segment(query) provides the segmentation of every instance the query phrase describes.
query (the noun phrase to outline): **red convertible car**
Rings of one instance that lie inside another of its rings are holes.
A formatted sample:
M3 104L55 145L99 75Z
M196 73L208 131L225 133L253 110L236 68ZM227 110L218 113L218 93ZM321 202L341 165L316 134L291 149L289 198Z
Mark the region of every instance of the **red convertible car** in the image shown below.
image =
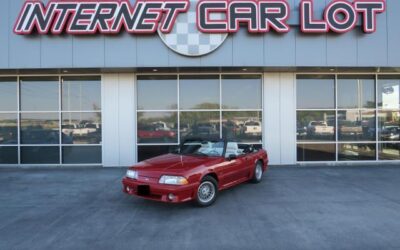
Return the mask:
M194 201L200 206L209 206L216 200L218 192L247 181L255 183L259 183L262 179L263 172L267 170L268 164L268 157L266 151L262 149L256 149L251 145L244 145L224 140L208 140L193 139L185 141L180 147L179 153L162 155L139 163L127 170L126 176L122 179L123 187L123 191L131 195L135 195L147 199L172 203L177 203L189 201Z

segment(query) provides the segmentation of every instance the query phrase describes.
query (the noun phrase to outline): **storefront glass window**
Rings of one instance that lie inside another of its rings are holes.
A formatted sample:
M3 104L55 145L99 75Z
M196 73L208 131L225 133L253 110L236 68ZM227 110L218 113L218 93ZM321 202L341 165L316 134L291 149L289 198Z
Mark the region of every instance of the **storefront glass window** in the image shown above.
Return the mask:
M400 160L400 143L380 143L379 146L379 160Z
M202 137L220 138L220 113L215 111L206 112L202 111L196 112L180 112L180 131L181 141L183 141L187 138L194 137Z
M54 165L67 164L100 164L102 160L101 153L102 144L101 131L101 78L97 76L70 76L66 77L54 76L46 76L28 77L23 76L10 78L0 78L0 164L50 164Z
M298 141L308 142L323 141L335 141L336 126L335 111L323 111L297 111L297 129L296 133Z
M26 164L59 164L60 162L60 153L59 146L22 146L21 149L21 163Z
M365 144L361 144L350 143L346 144L339 144L338 147L339 148L338 159L340 161L372 161L376 159L376 145L375 143Z
M298 161L331 161L335 161L336 157L336 145L334 144L298 144L297 147L297 155Z
M321 75L323 76L314 75L310 76L306 75L300 75L297 79L297 109L335 109L335 83L334 76L327 75L329 76Z
M137 112L137 119L138 122L137 127L137 135L139 143L178 143L177 134L177 112Z
M21 144L59 144L59 113L21 113Z
M338 94L337 95L338 101L338 105L337 105L339 109L348 109L375 108L375 76L338 76L337 87Z
M0 164L18 164L18 147L14 146L11 147L7 146L0 146Z
M298 162L317 161L374 161L378 159L376 150L378 143L377 133L382 134L384 124L390 125L396 123L396 114L391 114L389 119L387 114L381 114L379 122L381 124L377 131L377 104L375 95L376 91L375 76L363 75L308 75L304 76L298 76L297 85L297 158ZM393 133L395 128L391 127Z
M137 93L137 122L138 160L141 161L162 154L175 151L179 144L189 137L215 137L219 138L226 137L247 144L253 144L257 147L261 147L262 143L262 80L261 75L199 75L183 74L176 76L138 76ZM163 96L154 96L153 91L159 91Z
M392 76L380 76L378 82L378 107L384 109L389 109L391 110L400 108L400 77Z
M21 111L59 111L59 77L47 77L43 78L37 77L32 77L30 78L20 78L20 95Z
M241 76L235 75L222 75L222 109L262 109L262 83L261 76L257 75L252 76L250 75L245 75Z
M101 81L100 77L64 77L62 80L62 111L80 111L84 110L89 111L97 111L101 109Z
M219 81L219 75L213 75L209 76L205 75L197 76L188 76L182 75L179 80L180 92L180 110L199 109L220 109L219 100L219 90L220 86Z
M379 140L382 141L400 141L399 134L400 136L400 110L394 110L390 111L386 110L381 110L383 111L379 111L378 118L379 116L379 124L378 122L379 128L378 127L379 136Z
M101 113L99 112L93 113L95 112L62 112L62 144L101 144Z
M339 141L375 141L376 131L376 123L375 116L376 118L375 110L344 110L338 111L338 137Z
M177 110L177 76L139 76L137 80L137 92L141 93L137 95L137 110Z
M222 128L223 136L231 140L235 140L239 142L261 144L262 140L262 111L223 111L222 116Z
M17 105L18 101L17 96L17 78L0 78L0 111L16 111L18 110Z
M0 144L8 144L6 145L13 144L17 144L18 142L18 118L16 113L0 113Z
M101 146L63 146L62 151L63 163L66 164L86 164L101 163Z

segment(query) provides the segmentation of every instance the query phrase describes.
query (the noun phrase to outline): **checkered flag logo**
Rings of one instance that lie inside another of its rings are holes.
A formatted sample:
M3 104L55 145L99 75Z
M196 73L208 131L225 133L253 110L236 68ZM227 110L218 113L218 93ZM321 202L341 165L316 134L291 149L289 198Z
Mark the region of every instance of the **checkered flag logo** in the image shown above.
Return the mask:
M215 50L224 42L228 35L229 34L209 34L200 32L197 28L196 21L196 8L198 0L190 0L190 7L188 11L184 13L180 13L177 18L174 26L170 33L163 34L159 29L158 33L163 42L171 49L176 52L183 55L190 56L199 56L207 54ZM221 19L222 14L215 13L210 18L217 19Z

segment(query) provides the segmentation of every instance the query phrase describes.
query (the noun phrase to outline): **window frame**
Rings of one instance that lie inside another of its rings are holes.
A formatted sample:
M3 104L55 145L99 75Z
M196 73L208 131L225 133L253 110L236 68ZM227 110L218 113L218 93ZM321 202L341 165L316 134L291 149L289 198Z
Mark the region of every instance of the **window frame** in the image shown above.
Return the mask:
M62 113L102 113L102 104L99 110L93 111L88 111L84 110L80 111L70 111L62 109L62 81L64 77L89 78L91 77L99 79L100 83L100 100L102 101L103 92L102 90L103 78L101 74L32 74L10 75L1 75L0 79L4 79L11 78L15 79L17 88L17 111L10 112L17 114L17 136L18 144L2 144L1 147L18 147L18 163L14 164L0 164L0 166L7 166L11 165L22 166L49 166L53 167L60 166L102 166L102 158L99 163L94 163L86 164L88 163L64 164L63 161L63 146L79 147L94 146L103 147L103 138L99 144L62 144ZM58 78L58 109L51 111L21 111L21 78ZM59 131L59 144L21 144L21 115L25 113L35 113L39 114L48 113L53 113L57 114L59 125L58 127ZM59 157L59 162L48 164L49 163L40 164L22 163L21 150L22 147L58 147ZM10 113L9 111L0 111L0 113ZM103 116L101 122L101 128L103 125Z

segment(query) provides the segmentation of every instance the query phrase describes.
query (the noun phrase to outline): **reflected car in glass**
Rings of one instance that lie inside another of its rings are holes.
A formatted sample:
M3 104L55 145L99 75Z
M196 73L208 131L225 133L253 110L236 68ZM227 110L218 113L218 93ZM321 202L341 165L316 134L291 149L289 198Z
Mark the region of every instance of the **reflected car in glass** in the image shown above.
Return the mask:
M138 124L138 134L139 140L145 142L150 141L155 141L159 140L164 141L170 141L175 139L176 137L176 132L169 129L168 130L162 129L160 129L160 124Z
M239 144L236 142L218 139L214 140L192 139L187 139L181 144L177 153L163 155L143 161L128 169L126 175L122 181L123 187L123 191L128 194L138 196L142 198L170 203L178 203L190 201L194 201L200 206L210 206L216 199L219 191L226 189L247 181L258 183L262 180L263 173L268 169L268 156L266 151L262 149L256 149L253 145L243 144Z
M334 134L334 126L329 126L327 122L323 121L312 121L308 124L307 129L307 131L308 135L313 136L333 136Z
M400 137L400 127L398 126L385 126L384 128L383 126L381 133L381 137L382 141L398 141Z

